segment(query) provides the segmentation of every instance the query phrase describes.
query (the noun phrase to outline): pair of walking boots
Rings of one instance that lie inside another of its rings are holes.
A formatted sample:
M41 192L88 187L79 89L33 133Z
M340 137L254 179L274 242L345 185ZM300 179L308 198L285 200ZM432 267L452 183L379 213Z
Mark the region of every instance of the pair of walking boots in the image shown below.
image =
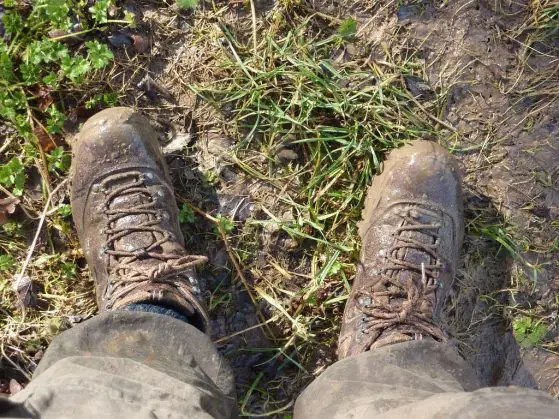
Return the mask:
M210 322L196 281L195 266L206 261L205 257L191 254L185 247L178 219L178 210L165 162L159 147L157 137L147 119L129 108L113 108L98 113L85 123L73 148L71 201L74 220L85 255L95 281L97 301L101 311L122 309L134 304L153 304L182 313L192 325L207 333ZM342 358L394 343L426 338L444 341L446 337L436 321L455 271L463 234L463 220L460 182L454 159L439 145L426 141L418 141L391 152L385 163L383 173L375 177L367 195L359 232L363 243L355 280L345 308L339 341L339 357Z

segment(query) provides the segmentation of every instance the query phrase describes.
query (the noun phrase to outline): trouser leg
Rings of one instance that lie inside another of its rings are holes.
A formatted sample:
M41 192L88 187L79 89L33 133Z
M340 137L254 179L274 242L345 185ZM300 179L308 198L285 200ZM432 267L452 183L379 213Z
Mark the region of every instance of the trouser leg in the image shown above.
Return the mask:
M28 412L44 418L87 418L144 417L199 417L228 418L236 415L236 404L233 375L230 369L207 336L189 324L168 316L150 313L115 311L102 314L63 333L55 339L46 352L30 384L12 399L21 403Z
M341 360L330 367L312 383L299 397L295 406L295 418L403 418L407 419L436 418L546 418L559 417L559 403L544 392L513 387L497 387L478 390L476 379L462 358L448 345L429 340L422 340L390 345Z

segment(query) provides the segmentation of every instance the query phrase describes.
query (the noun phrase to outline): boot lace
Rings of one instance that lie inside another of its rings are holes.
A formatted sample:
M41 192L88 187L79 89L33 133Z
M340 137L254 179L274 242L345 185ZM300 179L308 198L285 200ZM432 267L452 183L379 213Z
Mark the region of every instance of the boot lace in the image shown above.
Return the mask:
M104 254L114 257L117 263L109 273L111 279L107 288L105 297L108 310L120 299L144 283L163 282L176 286L177 280L184 284L182 274L196 266L207 261L206 256L190 255L179 255L161 250L161 245L175 239L174 234L161 226L161 210L157 208L156 198L145 185L145 175L137 170L109 176L100 183L100 188L105 194L104 213L107 217L107 226L105 232L107 239L103 247ZM115 242L132 232L150 232L157 238L154 242L143 248L130 251L115 249ZM147 198L147 203L133 205L122 208L111 208L111 203L117 198L132 194L139 194ZM135 225L116 226L117 221L129 215L146 215L145 220ZM134 262L148 258L155 259L161 262L150 267L140 266ZM117 182L119 186L110 186ZM126 179L130 181L123 184Z
M385 262L380 270L372 268L372 274L376 276L381 283L384 289L376 291L361 291L355 294L356 305L363 314L361 328L361 332L367 334L397 327L400 332L414 334L425 333L441 341L446 339L442 330L433 323L432 316L422 313L421 306L427 300L432 300L435 292L439 285L438 278L442 266L437 250L439 243L438 233L443 221L440 208L433 208L429 205L416 202L407 202L407 209L402 212L392 213L404 221L400 227L393 233L394 241L385 256ZM414 249L423 252L435 260L434 264L416 264L403 259L401 249ZM409 279L405 285L400 282L398 273L403 271L412 271L422 276L421 280ZM418 241L403 234L412 231L418 231L431 238L431 244ZM389 303L397 298L404 299L400 306ZM434 220L434 222L420 222L419 217Z

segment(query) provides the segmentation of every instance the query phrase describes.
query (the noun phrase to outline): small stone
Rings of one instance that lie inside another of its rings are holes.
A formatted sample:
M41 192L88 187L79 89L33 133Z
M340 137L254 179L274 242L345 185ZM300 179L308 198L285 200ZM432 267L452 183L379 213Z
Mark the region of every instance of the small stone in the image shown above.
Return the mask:
M9 385L9 389L10 393L12 396L23 390L23 386L17 381L14 379L10 379Z
M44 351L41 349L34 354L33 359L34 361L38 362L42 359L44 355Z
M426 101L435 98L435 93L427 82L421 78L416 76L406 75L404 77L406 85L409 90L413 96L420 100Z
M280 162L285 163L292 161L297 160L299 156L296 152L290 149L283 149L279 151L278 151L276 155Z
M181 152L192 140L190 133L186 132L176 132L171 141L163 147L163 153L166 155Z
M358 301L361 306L366 307L371 305L372 301L370 297L360 297Z
M115 33L107 38L111 45L117 48L119 48L127 46L132 44L132 39L127 34L121 33Z

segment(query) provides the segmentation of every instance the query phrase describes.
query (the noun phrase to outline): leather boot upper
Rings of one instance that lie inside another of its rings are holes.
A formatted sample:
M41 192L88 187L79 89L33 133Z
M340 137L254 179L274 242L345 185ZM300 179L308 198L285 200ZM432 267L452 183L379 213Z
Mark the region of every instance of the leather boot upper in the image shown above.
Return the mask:
M204 330L208 329L208 316L200 300L194 266L205 261L205 257L188 255L178 220L178 209L156 135L149 123L142 115L129 108L111 108L96 114L84 124L73 146L73 159L71 171L71 197L73 217L84 252L95 281L98 304L101 310L113 310L132 303L151 302L174 308L191 317L194 324Z
M455 161L449 153L436 143L425 141L417 141L392 152L386 161L381 175L376 176L368 191L363 218L359 226L359 232L362 239L362 249L355 279L344 313L338 352L341 358L389 344L427 337L442 341L446 339L445 335L436 323L436 317L453 279L463 236L463 213L460 180Z

